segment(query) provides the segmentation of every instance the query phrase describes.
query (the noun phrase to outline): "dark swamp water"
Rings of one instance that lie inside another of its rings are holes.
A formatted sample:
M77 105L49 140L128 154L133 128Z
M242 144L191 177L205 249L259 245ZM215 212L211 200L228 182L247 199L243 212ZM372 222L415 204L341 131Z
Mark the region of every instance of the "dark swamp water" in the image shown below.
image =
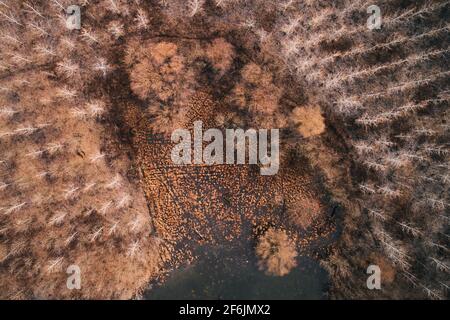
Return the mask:
M246 228L242 237L231 242L221 242L224 244L213 246L209 245L197 247L193 254L197 257L190 265L173 270L162 284L150 284L141 298L151 300L195 300L199 299L216 300L278 300L311 300L328 299L329 282L329 275L320 265L319 261L309 256L313 256L312 252L320 252L338 239L341 232L340 223L336 223L334 232L323 238L319 238L311 244L305 253L299 253L297 260L297 266L284 276L270 276L259 270L254 248L254 244L245 236L250 234L250 228ZM340 207L330 203L328 211L336 222L337 217L343 215Z
M299 252L297 259L297 267L293 269L285 276L270 276L259 270L255 253L255 247L252 224L244 219L240 236L230 242L222 238L222 233L218 233L217 237L219 245L206 245L200 246L194 243L189 243L188 247L193 248L196 259L189 265L173 270L162 283L151 283L141 298L151 300L161 300L174 299L185 300L207 299L214 300L218 299L229 300L237 299L256 300L284 299L288 300L301 299L328 299L329 279L327 272L320 266L319 261L311 258L313 252L318 252L337 240L340 232L339 224L332 223L337 227L333 233L312 242L304 254ZM206 174L206 180L198 180L197 190L206 198L210 195L209 191L215 189L222 190L223 186L219 180L207 180L211 177ZM325 199L328 217L333 221L340 215L340 209L336 211L337 205ZM239 214L243 210L252 210L246 206L245 196L240 201L232 201L235 206L227 208ZM268 215L267 208L252 208L259 215ZM284 213L283 205L273 214L278 217L282 217ZM246 190L242 190L242 194L252 194L252 185ZM307 236L308 230L303 233L298 233L299 237ZM211 229L215 227L213 219L209 221ZM215 201L225 201L221 198L216 199L211 195ZM207 210L204 216L209 216ZM255 193L255 197L262 196Z
M163 284L150 286L142 298L151 300L180 299L327 299L328 275L320 266L318 261L303 255L297 258L298 266L287 275L282 277L268 276L258 268L256 259L252 251L241 247L198 247L198 258L191 265L172 271L168 278Z

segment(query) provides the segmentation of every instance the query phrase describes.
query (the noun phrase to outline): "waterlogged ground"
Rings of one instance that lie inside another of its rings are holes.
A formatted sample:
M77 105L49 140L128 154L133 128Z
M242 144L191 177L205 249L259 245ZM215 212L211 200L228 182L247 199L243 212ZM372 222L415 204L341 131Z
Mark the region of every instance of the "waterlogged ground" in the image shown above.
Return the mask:
M323 299L327 298L328 277L326 272L322 269L317 261L306 256L298 257L298 266L287 275L282 277L268 276L258 269L256 260L250 248L239 248L211 247L199 247L199 258L190 265L173 271L162 285L151 286L144 295L144 299L253 299Z
M162 276L155 280L143 296L148 299L324 299L328 281L326 273L319 267L318 261L307 257L314 248L323 248L327 245L319 242L334 233L334 227L327 217L328 205L320 201L320 194L311 177L305 171L306 165L292 170L282 166L279 174L272 176L262 176L258 166L244 165L220 165L208 166L202 165L174 166L170 158L171 142L149 140L149 124L139 118L139 110L128 109L128 124L134 131L133 144L135 148L137 164L141 169L141 180L148 202L155 232L160 240L160 253L164 264ZM298 267L283 277L268 276L258 269L255 251L255 240L259 231L270 226L286 230L294 242L298 253ZM202 108L200 114L194 107L189 111L193 116L184 127L191 128L193 120L202 120L205 124L213 116L204 114L208 108ZM201 94L195 103L213 104L210 99ZM290 206L295 206L300 214L294 217L286 210ZM306 214L311 211L315 212L313 216Z

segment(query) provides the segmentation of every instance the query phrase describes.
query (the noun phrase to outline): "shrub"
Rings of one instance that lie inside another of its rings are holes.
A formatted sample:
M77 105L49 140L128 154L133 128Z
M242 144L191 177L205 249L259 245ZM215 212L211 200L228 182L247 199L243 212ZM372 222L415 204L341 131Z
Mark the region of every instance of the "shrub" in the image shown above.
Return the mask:
M308 138L314 136L319 135L325 131L325 125L324 118L321 112L320 107L316 106L311 107L298 107L294 109L292 116L292 120L296 126L297 130L304 138Z
M283 230L278 230L270 227L258 240L256 248L256 253L259 259L258 263L260 270L264 270L268 275L283 276L289 273L291 269L295 267L297 254L295 245L289 238L288 234Z

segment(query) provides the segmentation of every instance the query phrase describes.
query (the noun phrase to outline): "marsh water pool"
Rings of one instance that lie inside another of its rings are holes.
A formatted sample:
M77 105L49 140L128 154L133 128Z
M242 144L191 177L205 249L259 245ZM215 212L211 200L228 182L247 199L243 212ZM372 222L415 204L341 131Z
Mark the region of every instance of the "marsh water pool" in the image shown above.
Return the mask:
M298 266L287 275L282 277L269 276L258 269L257 261L252 251L237 247L215 247L210 246L198 248L198 259L190 265L173 271L163 284L157 285L151 285L144 294L144 299L156 300L173 299L327 299L328 275L320 266L318 261L303 255L297 258Z

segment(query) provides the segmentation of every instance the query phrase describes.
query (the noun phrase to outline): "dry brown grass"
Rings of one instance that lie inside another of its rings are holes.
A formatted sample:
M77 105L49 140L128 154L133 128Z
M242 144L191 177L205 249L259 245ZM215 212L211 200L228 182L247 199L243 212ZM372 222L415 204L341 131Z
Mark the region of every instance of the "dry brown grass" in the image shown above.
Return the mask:
M290 221L303 229L305 229L312 225L315 220L322 217L322 209L319 201L313 198L297 198L287 203L287 208Z

